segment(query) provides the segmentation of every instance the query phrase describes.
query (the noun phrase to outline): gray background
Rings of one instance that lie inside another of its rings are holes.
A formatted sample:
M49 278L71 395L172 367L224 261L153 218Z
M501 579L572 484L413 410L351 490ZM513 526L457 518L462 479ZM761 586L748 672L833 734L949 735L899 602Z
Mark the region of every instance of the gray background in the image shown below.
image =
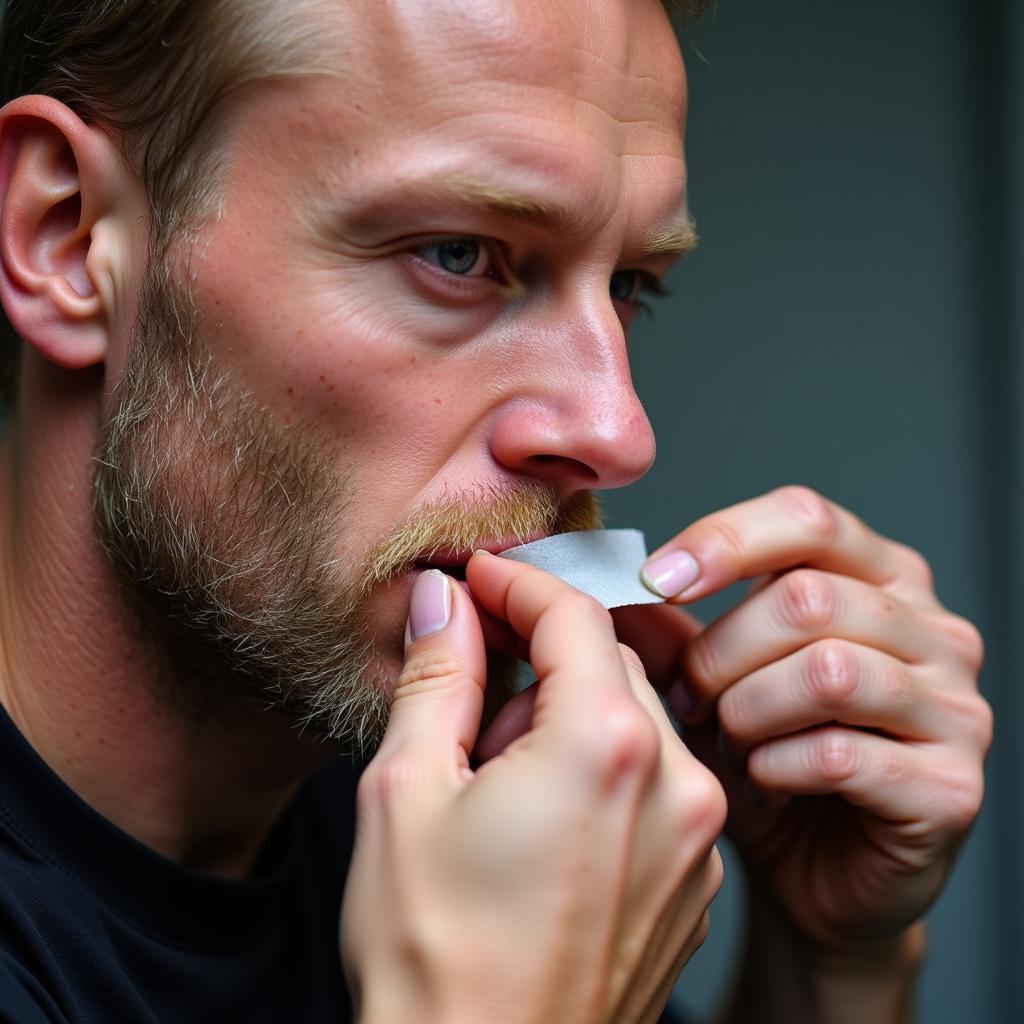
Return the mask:
M606 502L615 523L645 527L651 541L661 541L701 514L787 482L807 482L856 510L878 529L918 546L932 560L944 601L981 625L990 645L983 687L998 713L997 743L990 763L988 804L942 900L931 915L932 946L921 993L920 1018L928 1022L1009 1022L1024 1019L1021 894L1015 875L1024 847L1015 783L1024 771L1024 756L1013 741L1023 713L1016 683L1023 651L1018 634L1024 549L1016 526L1024 503L1024 435L1015 399L1024 383L1024 299L1016 285L1024 272L1023 135L1019 123L1024 95L1024 14L1021 3L991 0L725 0L685 43L691 81L690 160L693 204L703 235L702 247L673 277L678 294L637 331L634 347L637 381L659 435L659 459L649 478ZM710 1007L721 990L739 926L737 866L730 860L730 876L715 907L712 937L690 965L676 997L697 1011Z
M919 1003L921 1020L932 1022L1022 1021L1021 893L1015 876L1024 848L1015 782L1024 766L1013 738L1021 723L1019 630L1024 550L1017 527L1024 491L1022 432L1017 412L1024 305L1016 287L1023 270L1020 194L1024 169L1021 130L1023 5L967 0L720 0L716 13L691 32L684 46L692 87L688 140L692 206L702 232L701 247L671 278L677 292L634 337L635 375L659 437L659 458L648 479L607 501L613 523L642 526L657 543L706 512L787 482L806 482L857 511L879 530L919 547L934 564L941 599L982 626L990 650L982 687L1000 718L985 811L938 906L931 913L932 942ZM698 1011L713 1005L738 936L738 865L733 868L713 912L712 938L686 971L676 997Z

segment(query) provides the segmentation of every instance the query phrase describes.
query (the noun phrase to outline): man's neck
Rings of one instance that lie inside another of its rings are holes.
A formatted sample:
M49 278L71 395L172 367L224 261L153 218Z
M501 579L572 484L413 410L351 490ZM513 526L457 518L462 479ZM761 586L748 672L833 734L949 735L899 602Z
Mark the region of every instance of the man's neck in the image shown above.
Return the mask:
M132 609L130 600L93 533L90 495L91 434L96 418L95 404L86 396L62 395L59 402L11 416L0 454L0 702L36 751L77 794L120 828L168 857L223 876L240 877L247 874L273 824L305 778L331 754L330 747L299 736L283 716L244 699L218 705L218 713L199 718L177 712L168 692L191 681L167 679L167 659Z

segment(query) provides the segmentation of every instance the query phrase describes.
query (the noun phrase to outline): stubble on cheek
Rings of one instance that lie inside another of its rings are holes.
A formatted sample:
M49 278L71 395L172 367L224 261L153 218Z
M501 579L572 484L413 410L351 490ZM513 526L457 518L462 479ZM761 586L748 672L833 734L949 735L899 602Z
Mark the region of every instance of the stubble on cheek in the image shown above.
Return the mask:
M386 722L387 696L368 676L367 632L357 593L360 587L336 560L336 543L345 519L345 486L319 438L281 425L219 367L201 335L190 297L175 291L158 269L147 275L134 336L113 412L99 440L94 481L95 520L98 537L124 583L141 632L150 638L159 698L196 725L230 716L241 699L281 708L296 722L358 754L374 747Z

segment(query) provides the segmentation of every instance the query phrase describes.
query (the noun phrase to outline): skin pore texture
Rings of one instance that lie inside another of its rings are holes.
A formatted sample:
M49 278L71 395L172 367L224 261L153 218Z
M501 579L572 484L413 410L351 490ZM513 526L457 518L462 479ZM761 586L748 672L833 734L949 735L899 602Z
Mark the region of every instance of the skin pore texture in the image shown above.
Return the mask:
M54 352L27 347L19 401L3 442L2 701L35 748L94 808L170 857L222 874L243 874L294 789L335 749L320 734L372 748L402 657L402 637L415 563L463 563L475 546L500 548L545 532L595 524L590 490L630 484L652 464L655 440L631 382L624 338L643 291L691 244L682 153L685 83L674 33L656 0L574 5L362 0L325 9L321 59L338 72L258 85L239 97L231 116L219 214L147 272L146 200L103 132L70 120L45 129L48 107L28 105L41 154L81 191L77 219L89 232L80 315ZM285 713L266 713L267 698L285 701ZM42 263L59 246L39 246Z

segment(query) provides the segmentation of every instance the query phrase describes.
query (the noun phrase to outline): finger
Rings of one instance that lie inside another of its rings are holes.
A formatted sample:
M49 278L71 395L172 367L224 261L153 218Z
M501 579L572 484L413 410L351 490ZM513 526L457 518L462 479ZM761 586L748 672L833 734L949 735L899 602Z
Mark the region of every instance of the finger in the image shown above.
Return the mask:
M880 585L899 583L925 600L931 600L931 575L924 560L909 548L882 537L849 512L805 487L783 487L769 494L728 508L699 520L650 556L643 570L644 581L654 592L674 601L689 602L706 596L740 580L805 564Z
M800 795L836 794L880 819L906 828L910 835L924 842L927 836L958 836L970 826L979 811L984 787L980 760L941 746L916 746L861 731L831 726L764 743L751 751L747 769L754 784L763 790Z
M695 638L684 652L684 672L698 705L714 700L739 679L820 639L837 638L875 648L913 665L936 657L941 642L926 614L883 591L852 578L810 569L798 569L786 574L769 587L743 602Z
M687 769L697 762L686 749L663 705L659 696L647 678L644 667L637 653L628 646L620 643L619 647L633 696L650 717L656 728L662 741L661 746L663 765L669 772L679 768Z
M653 722L634 698L609 613L598 602L553 576L534 567L478 552L467 564L467 580L476 599L493 614L508 621L530 644L530 661L539 681L530 731L515 745L520 752L542 749L545 757L558 759L563 780L573 779L589 794L597 789L607 796L613 792L637 794L647 786L659 763L660 738Z
M706 856L710 847L717 839L722 829L726 810L724 796L719 782L703 764L687 749L666 712L658 695L646 678L639 658L630 648L620 644L623 659L636 700L651 718L660 738L660 770L652 785L654 797L643 804L637 823L635 847L636 878L644 885L649 876L663 874L666 862L663 853L665 831L670 824L665 818L682 802L687 810L679 817L686 822L683 833L671 838L685 871L695 861Z
M718 722L735 749L745 749L774 737L779 737L831 722L880 730L898 739L926 741L955 738L960 720L948 696L939 692L924 668L916 668L877 650L845 641L831 639L818 642L747 676L725 692L718 704Z
M533 711L538 691L538 684L534 683L506 702L480 737L473 751L473 761L478 764L482 764L502 753L511 743L529 731L532 725Z
M720 890L724 874L723 864L717 848L713 848L702 864L693 873L688 873L658 917L650 940L643 949L644 968L634 971L613 1016L613 1020L645 1021L661 1019L661 1013L685 965L703 944L710 928L709 905ZM653 977L662 979L660 983L643 1003L649 979Z
M527 661L529 656L528 645L507 622L502 621L482 607L474 599L473 604L481 625L486 651ZM469 593L468 586L460 581L459 586L465 588L465 592Z
M568 702L579 713L581 706L593 701L595 693L609 690L621 694L631 693L610 615L598 602L555 577L534 567L481 552L474 555L467 565L467 579L474 597L488 612L508 622L529 644L530 661L545 692L544 700Z
M451 579L435 569L421 573L415 582L411 596L405 663L394 690L389 721L375 763L401 755L413 767L410 774L453 782L466 778L470 754L479 729L486 675L486 656L479 622L469 597Z
M615 609L611 613L619 640L635 651L641 660L650 683L660 692L666 692L679 677L682 665L683 653L688 643L703 630L704 626L684 609L663 604L628 606Z

